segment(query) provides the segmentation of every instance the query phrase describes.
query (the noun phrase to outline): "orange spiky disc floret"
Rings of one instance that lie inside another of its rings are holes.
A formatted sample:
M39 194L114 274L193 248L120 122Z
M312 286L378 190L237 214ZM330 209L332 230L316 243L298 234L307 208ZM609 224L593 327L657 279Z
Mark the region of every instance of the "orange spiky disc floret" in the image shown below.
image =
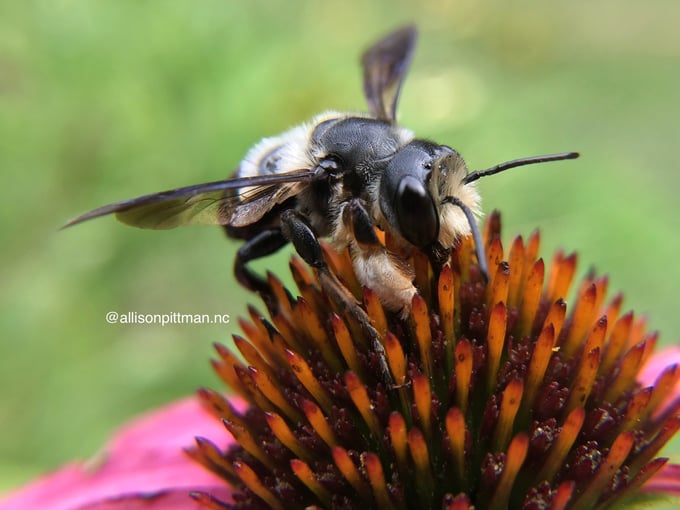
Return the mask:
M200 397L239 443L225 452L201 438L191 456L241 490L234 502L223 507L239 509L263 508L494 509L575 509L602 508L623 502L667 462L655 458L661 446L678 430L680 403L660 408L680 376L674 365L661 374L654 388L643 388L636 381L637 372L653 350L656 339L632 313L621 314L621 295L606 303L607 278L587 277L576 291L568 313L566 303L576 266L576 256L557 253L548 267L538 256L539 235L533 234L526 243L518 237L505 253L500 240L500 217L494 213L486 224L485 239L491 274L487 285L481 277L470 240L464 238L441 271L434 271L417 253L413 264L420 289L407 321L385 312L373 291L358 286L348 255L325 250L332 271L353 291L372 321L382 349L376 349L375 338L323 293L314 274L295 258L291 266L301 297L295 300L273 275L268 278L278 302L269 320L250 307L250 321L240 321L246 338L234 338L240 357L222 345L217 347L216 373L251 406L241 415L218 393L202 389ZM221 505L207 495L195 496L212 509Z

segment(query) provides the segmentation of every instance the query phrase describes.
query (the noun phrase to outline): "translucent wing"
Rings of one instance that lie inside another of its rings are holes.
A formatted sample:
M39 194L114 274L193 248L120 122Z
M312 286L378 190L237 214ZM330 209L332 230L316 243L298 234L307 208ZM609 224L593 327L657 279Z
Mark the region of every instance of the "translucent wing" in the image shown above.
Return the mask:
M298 192L300 184L311 180L314 171L306 169L283 173L231 179L195 185L147 195L110 204L90 211L66 223L64 228L95 218L114 213L119 221L132 226L148 229L170 229L181 225L200 224L232 224L232 217L238 218L237 227L253 223L272 208Z
M408 68L416 41L417 32L414 26L407 26L389 34L367 50L362 57L362 64L364 72L364 91L371 114L379 119L394 122L396 118L396 108L400 90Z

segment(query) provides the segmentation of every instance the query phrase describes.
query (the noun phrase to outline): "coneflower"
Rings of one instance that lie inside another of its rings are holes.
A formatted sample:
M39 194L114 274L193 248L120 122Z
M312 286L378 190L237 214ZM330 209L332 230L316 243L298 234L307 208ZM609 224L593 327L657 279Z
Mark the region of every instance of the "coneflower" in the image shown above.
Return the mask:
M677 468L656 455L680 427L680 401L676 387L680 377L677 364L659 370L653 387L637 383L639 372L653 352L657 339L632 312L623 312L621 294L607 299L607 278L590 275L572 290L577 257L558 252L547 265L539 255L539 234L515 239L508 251L500 243L500 216L494 213L486 223L485 240L489 271L488 283L482 278L470 239L463 239L443 269L434 271L426 257L416 251L412 261L419 291L407 320L384 311L373 290L359 288L348 256L324 249L330 268L357 297L377 332L377 339L323 293L313 273L295 258L290 266L301 297L293 298L274 275L268 276L276 301L268 319L253 307L240 325L246 336L235 336L236 352L220 345L214 368L235 394L248 403L240 412L219 391L200 390L199 399L226 427L237 442L223 450L224 437L199 438L189 454L238 490L229 503L203 491L192 496L208 508L254 509L258 508L495 509L574 509L606 508L632 501L645 487L668 493L680 494ZM655 486L647 483L663 470L663 481Z
M652 353L657 335L645 332L644 322L622 311L622 296L605 300L607 279L588 276L577 289L569 290L576 269L576 255L555 254L548 271L538 255L539 236L515 240L506 255L501 247L499 217L494 214L486 226L486 245L491 273L488 285L481 276L469 240L463 240L444 269L435 273L419 253L413 260L419 292L407 321L384 312L373 291L358 288L347 256L325 250L332 269L359 298L374 327L359 326L321 291L314 275L297 260L291 264L301 297L294 300L273 275L269 279L276 296L269 320L250 308L250 320L241 322L246 338L235 338L240 356L219 345L215 369L237 394L226 399L219 393L203 389L199 401L187 399L140 417L117 432L107 447L92 461L70 464L2 498L1 510L194 509L199 505L212 509L323 508L574 509L624 507L643 497L680 496L680 466L657 457L659 449L677 430L680 418L679 347ZM213 472L204 469L181 452L194 436L202 436L188 454ZM567 312L564 296L574 303Z

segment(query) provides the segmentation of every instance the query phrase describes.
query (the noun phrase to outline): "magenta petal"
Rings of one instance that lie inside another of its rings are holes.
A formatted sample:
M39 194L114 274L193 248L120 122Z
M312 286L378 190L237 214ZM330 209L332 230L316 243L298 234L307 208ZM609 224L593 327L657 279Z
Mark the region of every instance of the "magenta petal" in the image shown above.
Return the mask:
M668 366L675 365L680 365L680 347L670 347L662 350L653 354L643 367L638 376L638 381L645 386L649 386L653 385L658 377ZM644 491L680 496L680 465L674 464L670 464L665 466L662 470L650 479L644 486ZM680 382L675 387L672 393L660 407L660 413L669 403L674 401L680 397Z
M0 510L20 510L42 509L61 510L119 508L163 508L194 509L198 507L187 494L192 491L204 491L226 499L230 496L225 482L188 458L182 449L193 445L195 436L224 438L225 444L233 440L219 421L202 409L196 398L188 398L174 403L138 418L126 425L118 432L104 452L93 461L68 465L11 494L0 503Z
M229 442L234 441L220 421L205 411L196 398L190 397L173 403L135 419L118 430L107 448L110 456L116 455L120 451L127 452L130 448L137 449L141 446L148 450L156 448L178 450L193 444L195 436L223 438ZM245 404L239 399L234 399L229 401L239 410L245 409Z
M676 364L680 365L680 347L669 347L652 354L650 358L642 368L638 375L638 381L645 386L650 386L654 384L657 378L663 371L668 366ZM675 394L677 395L680 390L677 386Z
M680 366L680 347L670 347L654 353L642 368L637 377L638 381L644 386L652 386L667 367L674 365ZM680 379L671 392L653 413L654 417L660 415L671 406L677 404L680 399Z
M680 496L680 465L675 464L671 464L666 466L644 485L644 491Z

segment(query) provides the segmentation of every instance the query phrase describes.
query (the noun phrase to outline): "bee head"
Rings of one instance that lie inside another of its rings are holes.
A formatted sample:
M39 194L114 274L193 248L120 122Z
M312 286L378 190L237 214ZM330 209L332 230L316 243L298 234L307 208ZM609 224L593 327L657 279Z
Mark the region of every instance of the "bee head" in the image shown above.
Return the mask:
M453 194L460 195L459 187L463 186L463 180L467 172L463 160L454 150L449 147L422 140L414 140L399 150L390 158L380 182L380 208L390 226L412 245L422 248L437 240L441 242L440 235L445 237L446 245L450 245L448 238L454 238L469 231L468 221L458 208L447 207L446 215L442 216L443 199ZM471 206L476 212L479 199L475 187L471 186Z
M436 241L445 248L452 248L459 237L469 234L473 235L482 273L487 274L486 259L476 218L480 213L480 197L475 184L479 178L498 173L519 166L577 158L580 154L573 152L523 158L506 162L488 169L468 173L465 162L459 154L449 147L422 140L414 140L400 149L389 159L380 182L380 208L390 226L407 241L418 248L423 248Z

